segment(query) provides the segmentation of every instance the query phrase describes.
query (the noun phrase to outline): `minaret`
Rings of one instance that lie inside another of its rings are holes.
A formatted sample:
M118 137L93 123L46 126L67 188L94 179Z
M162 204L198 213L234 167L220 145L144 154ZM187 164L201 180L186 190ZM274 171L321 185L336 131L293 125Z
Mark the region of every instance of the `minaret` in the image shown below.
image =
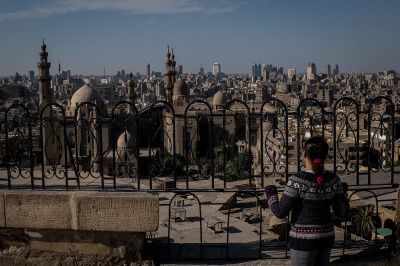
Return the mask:
M165 61L166 67L166 69L164 73L165 75L165 85L167 102L168 102L172 104L173 83L172 78L172 66L171 55L169 51L169 44L168 47L168 51L166 55L167 56L167 60Z
M176 61L174 60L175 58L175 56L173 52L174 49L172 47L172 53L171 57L172 63L171 69L172 71L171 75L172 73L172 84L174 84L176 80L176 73L177 75L176 68Z
M134 90L134 86L133 75L131 71L129 75L130 78L127 84L128 86L128 92L126 96L128 101L134 105L135 105L136 101L136 95ZM131 105L128 105L128 113L133 114L133 110Z
M43 43L41 47L42 51L40 54L41 62L38 63L39 75L38 79L39 83L39 111L41 111L45 105L46 105L52 102L51 83L51 77L49 73L49 71L51 63L47 61L48 59L48 54L46 51L46 46L43 38ZM51 113L46 111L47 117ZM46 109L50 111L50 108ZM46 116L44 113L43 116Z

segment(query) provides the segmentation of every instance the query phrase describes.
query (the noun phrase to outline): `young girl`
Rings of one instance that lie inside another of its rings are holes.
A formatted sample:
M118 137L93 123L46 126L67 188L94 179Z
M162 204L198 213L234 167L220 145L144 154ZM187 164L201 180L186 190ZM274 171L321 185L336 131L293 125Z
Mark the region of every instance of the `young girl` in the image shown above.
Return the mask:
M331 205L335 214L342 218L346 218L349 211L349 202L347 198L347 184L342 182L338 176L324 170L323 163L328 154L329 146L322 137L314 137L307 140L304 147L303 157L306 163L306 171L302 171L290 177L287 183L287 185L279 202L276 186L271 185L265 188L269 206L274 215L279 218L285 218L292 210L290 235L291 261L292 265L329 265L330 257L330 252L334 242L334 229L331 217Z

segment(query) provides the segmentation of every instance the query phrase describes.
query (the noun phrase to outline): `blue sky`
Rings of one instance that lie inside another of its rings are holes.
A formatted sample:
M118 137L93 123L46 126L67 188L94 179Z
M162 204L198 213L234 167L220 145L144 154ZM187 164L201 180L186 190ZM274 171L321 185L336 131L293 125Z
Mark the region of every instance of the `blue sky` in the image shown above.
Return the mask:
M325 64L339 64L341 72L374 72L392 69L400 72L400 1L396 0L255 0L112 0L16 0L10 1L0 0L0 77L17 72L25 74L30 70L37 72L41 42L44 36L48 49L52 75L56 72L59 60L63 69L70 69L73 74L102 74L104 66L108 75L122 69L128 71L144 73L146 63L150 63L152 71L163 71L167 43L175 48L177 64L183 65L184 72L198 72L201 61L206 72L211 71L213 62L221 62L222 71L229 73L250 73L252 63L271 64L284 67L285 72L290 68L296 68L298 72L304 72L309 62L315 62L318 70L322 72Z

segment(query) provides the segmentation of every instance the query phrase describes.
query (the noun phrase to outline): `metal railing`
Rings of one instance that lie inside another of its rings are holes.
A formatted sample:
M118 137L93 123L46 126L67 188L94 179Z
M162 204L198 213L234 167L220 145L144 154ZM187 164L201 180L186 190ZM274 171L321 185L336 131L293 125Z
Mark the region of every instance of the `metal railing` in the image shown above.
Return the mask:
M0 185L10 189L49 189L74 190L81 189L125 191L150 191L170 193L167 246L170 255L171 205L176 195L193 195L199 207L200 247L199 258L204 258L203 248L207 246L203 242L202 221L202 202L195 193L234 193L233 198L247 192L254 198L262 220L262 210L259 195L265 185L281 180L283 186L289 175L305 168L301 154L304 141L312 136L323 136L331 146L325 167L339 175L351 175L350 190L355 192L364 191L374 194L378 214L378 199L373 191L377 189L388 189L398 185L398 174L395 170L396 159L396 141L400 136L396 129L394 104L389 97L378 97L371 100L367 106L362 105L352 98L339 98L331 108L326 108L325 103L309 98L302 100L296 108L290 108L281 100L272 98L255 107L239 100L229 101L223 108L212 106L203 100L196 100L188 104L184 109L175 107L164 101L157 101L148 108L139 111L130 102L118 102L109 114L94 103L86 102L68 110L56 103L46 105L36 117L22 104L11 105L5 112L2 130L4 137L2 141L3 165L6 169L0 176ZM227 216L226 242L222 247L226 249L224 258L230 258L229 246L231 206ZM272 246L264 243L262 226L259 222L258 257L264 257L262 249ZM283 257L288 257L287 237L282 243ZM342 244L344 256L347 243L344 237ZM377 243L375 239L374 250L378 252ZM345 237L348 228L345 224Z

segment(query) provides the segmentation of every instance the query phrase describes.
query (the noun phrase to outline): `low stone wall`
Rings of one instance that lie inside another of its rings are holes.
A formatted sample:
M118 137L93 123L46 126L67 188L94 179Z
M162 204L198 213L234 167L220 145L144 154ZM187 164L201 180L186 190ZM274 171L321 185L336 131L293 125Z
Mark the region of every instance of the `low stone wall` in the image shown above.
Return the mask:
M140 258L145 239L145 232L158 230L159 221L159 196L148 193L91 192L83 191L70 192L60 191L0 191L0 227L26 229L30 235L30 248L35 249L62 252L73 254L88 254L109 255L121 257L135 257Z

